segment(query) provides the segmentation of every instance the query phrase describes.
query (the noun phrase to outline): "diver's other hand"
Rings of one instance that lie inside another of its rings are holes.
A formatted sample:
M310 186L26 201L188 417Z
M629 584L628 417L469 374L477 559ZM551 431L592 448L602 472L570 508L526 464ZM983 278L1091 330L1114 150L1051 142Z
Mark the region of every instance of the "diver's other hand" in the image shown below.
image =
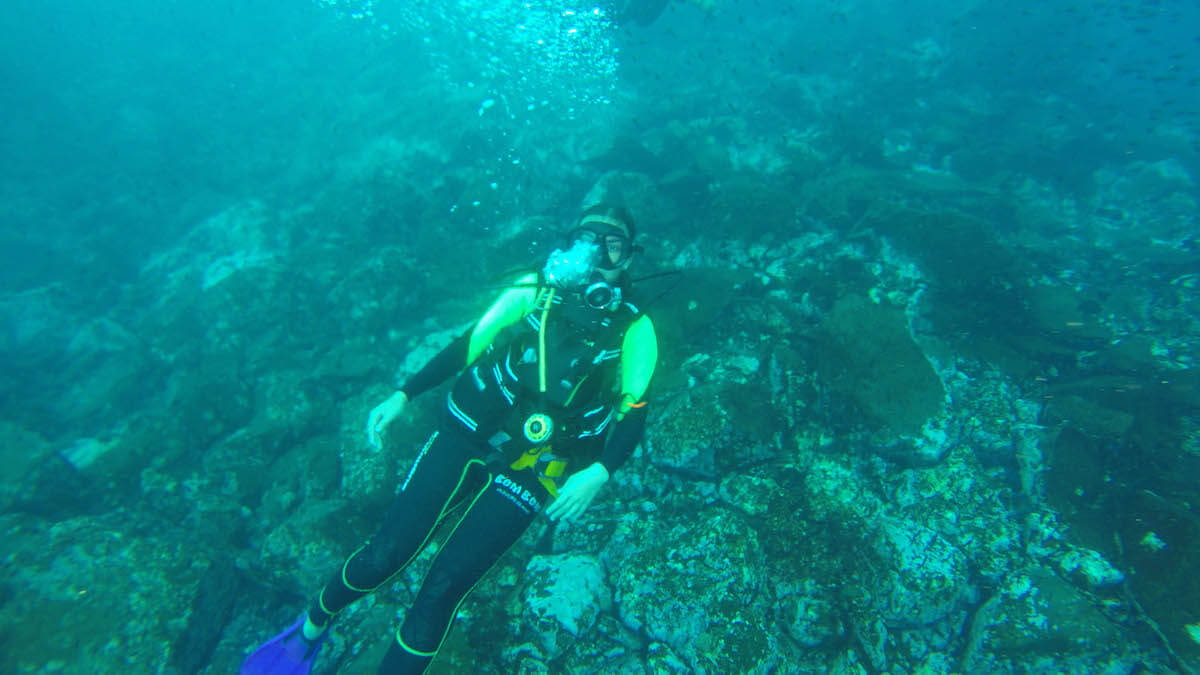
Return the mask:
M384 430L402 411L408 399L403 391L398 391L371 410L369 415L366 432L369 444L377 450L382 449L382 439Z
M609 472L601 463L596 462L588 467L570 476L566 482L558 491L557 497L546 510L547 516L552 520L564 519L568 521L573 520L585 511L596 496L601 488L609 479Z

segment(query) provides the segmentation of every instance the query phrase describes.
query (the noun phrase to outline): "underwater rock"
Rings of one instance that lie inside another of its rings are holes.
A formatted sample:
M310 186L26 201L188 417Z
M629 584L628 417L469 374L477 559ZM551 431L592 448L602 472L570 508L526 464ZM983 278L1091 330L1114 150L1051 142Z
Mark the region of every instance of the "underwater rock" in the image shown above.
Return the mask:
M339 452L340 437L332 436L321 436L297 443L263 469L264 461L255 456L255 448L251 447L242 455L226 455L219 463L235 473L238 489L245 503L256 505L254 521L265 525L282 522L300 502L310 499L322 499L337 496L348 498L340 480L343 475L343 453ZM224 453L226 444L222 443L214 449L213 454ZM358 501L364 511L370 508L369 504Z
M29 425L51 425L59 434L95 434L126 411L136 409L148 397L159 392L156 381L157 363L143 343L128 327L111 318L80 316L78 307L72 310L66 308L77 301L64 296L61 288L49 287L20 293L0 295L0 359L6 366L0 382L13 402L21 402L9 414Z
M778 484L770 478L743 474L732 474L723 479L719 486L718 493L724 502L750 516L761 516L767 511L773 494L780 489Z
M1022 547L1022 523L1013 514L1011 506L1012 488L1003 476L991 477L981 474L979 466L969 454L961 453L934 467L906 470L893 477L890 502L900 509L898 515L933 530L965 555L971 570L988 583L997 584L1015 568L1024 564L1025 553Z
M23 484L26 476L53 453L52 446L37 433L7 421L0 421L0 511L7 510L19 495L28 493Z
M882 536L877 543L877 552L890 564L883 618L889 627L904 628L928 625L946 618L966 600L969 572L965 555L948 541L932 530L912 521L886 518L880 522Z
M732 470L764 463L775 455L777 441L774 434L781 429L781 420L771 405L769 391L755 385L701 385L669 400L658 420L656 432L647 439L648 457L655 466L668 473L694 480L713 481Z
M230 207L199 222L172 248L159 253L146 263L142 271L143 279L147 284L158 283L159 305L172 305L184 287L206 290L216 287L230 277L250 268L269 266L277 257L276 251L286 247L293 230L277 221L279 214L263 202L253 199Z
M137 409L144 400L159 392L158 365L146 345L123 326L108 318L98 318L80 327L66 347L64 361L56 370L63 388L53 407L57 424L65 425L107 422L124 411Z
M929 419L942 412L945 393L942 383L929 361L909 333L904 312L857 296L848 295L839 299L821 326L822 340L819 353L819 367L824 382L840 395L853 400L871 426L899 435L919 436Z
M918 434L894 434L887 430L876 432L863 439L866 449L903 465L914 466L931 466L943 460L946 456L959 442L960 425L958 420L944 415L928 419Z
M776 583L776 606L784 630L803 647L810 648L828 644L844 636L845 630L839 617L839 613L826 589L809 579L804 579L799 581L787 580Z
M41 368L48 368L61 357L63 347L70 342L77 327L78 318L62 306L71 302L61 288L51 286L0 296L0 358L16 367L23 366L33 372Z
M622 673L645 673L645 655L649 654L647 638L623 625L618 618L610 612L598 616L595 628L587 635L579 640L555 662L556 672L567 673L592 673L598 670L597 664L602 664L603 672ZM654 643L657 649L670 650L661 643ZM687 669L678 658L674 657L681 670Z
M731 316L740 288L753 278L747 271L710 266L677 255L676 264L684 268L668 280L654 280L646 283L660 294L655 300L651 311L665 358L684 361L678 372L665 372L666 382L682 382L692 386L701 383L740 378L741 383L746 381L746 373L741 369L728 367L725 359L714 359L705 351L693 351L714 342L736 328L737 321ZM681 354L673 352L683 346L692 351ZM753 354L729 354L729 356L753 357Z
M152 462L162 465L178 455L181 446L163 419L153 414L125 421L120 427L98 438L89 437L73 439L55 449L38 436L13 427L0 427L0 445L21 455L5 463L9 478L0 482L0 508L10 508L54 521L107 510L126 499L130 491L141 492L141 472Z
M345 524L357 507L342 500L310 500L300 503L291 516L268 533L262 541L259 558L253 562L254 570L269 586L287 589L304 595L323 586L332 570L339 569L347 553L360 543L360 535L349 531Z
M1088 588L1093 589L1121 584L1125 579L1125 575L1110 563L1097 551L1074 546L1069 546L1067 551L1058 558L1057 563L1062 572L1072 578L1078 580Z
M775 187L755 173L737 174L722 182L722 189L712 194L710 207L711 217L723 229L736 230L743 240L752 241L766 233L790 232L796 227L799 198L790 187ZM780 158L768 155L760 158L767 164L779 162ZM753 161L746 152L735 159Z
M210 562L210 566L198 583L186 627L172 645L169 664L182 673L195 673L208 666L235 605L241 594L239 575L232 560L221 556Z
M263 438L266 445L265 451L268 457L278 457L299 442L335 428L339 404L344 405L344 399L336 397L334 392L313 383L311 370L289 368L267 370L256 377L254 383L255 408L253 417L246 425L246 432Z
M965 672L1010 672L1036 663L1040 672L1106 672L1106 664L1117 665L1134 647L1122 629L1101 613L1086 595L1044 567L1032 567L1009 578L1000 590L978 610L971 627L963 668ZM1130 672L1121 668L1115 672Z
M763 592L765 577L763 554L756 533L737 518L720 509L673 518L654 514L624 518L602 556L615 592L614 604L623 624L667 645L689 668L701 673L749 672L755 670L767 670L778 665L779 653L778 637L761 629L767 622L768 604Z
M1194 216L1197 206L1195 183L1188 168L1175 158L1151 162L1134 162L1122 167L1095 171L1095 179L1099 186L1095 199L1096 215L1094 222L1098 243L1105 248L1120 250L1131 259L1145 258L1164 266L1195 263L1194 251L1174 245L1195 235Z
M388 373L385 364L367 340L351 340L337 344L323 355L316 365L312 375L319 379L329 379L354 385L359 385L380 381Z
M706 387L703 391L686 392L672 399L664 408L654 434L645 440L650 461L664 470L703 480L715 480L717 476L716 453L726 428L723 412L716 404L716 388Z
M536 556L530 560L525 570L526 580L522 621L527 641L532 642L540 648L539 658L550 660L558 658L595 625L599 613L611 609L613 592L605 584L603 567L598 559L590 555L558 554L547 556Z
M1112 329L1105 325L1097 314L1099 305L1095 298L1076 290L1073 286L1041 284L1029 287L1026 292L1031 318L1036 322L1034 332L1050 344L1039 350L1034 342L1027 343L1031 351L1042 351L1048 358L1061 354L1063 349L1095 349L1104 347L1113 339Z
M1108 440L1123 438L1134 424L1135 416L1129 412L1104 406L1091 398L1070 394L1060 394L1054 396L1047 405L1048 418L1068 421L1071 426L1092 437ZM1092 381L1080 384L1082 388L1103 391L1111 385L1119 388L1124 382ZM1136 382L1131 386L1139 386ZM1051 392L1057 391L1052 387Z
M582 207L603 203L623 204L637 218L649 218L652 213L656 223L676 222L678 217L674 215L678 210L663 195L655 179L644 173L625 171L607 171L598 178L581 203Z
M670 646L661 642L653 642L647 648L647 655L645 659L645 665L651 673L682 673L691 672L692 668L672 650Z
M818 454L811 459L800 479L802 487L796 486L803 491L805 512L803 516L816 520L833 521L865 532L883 511L883 502L862 475L853 468L848 460Z
M73 518L49 525L36 523L23 516L1 516L0 525L6 533L6 574L0 590L0 631L5 637L4 649L0 649L0 672L73 672L114 673L144 670L164 666L197 605L196 597L211 566L209 552L190 538L185 528L174 527L156 517L145 518L137 512L121 510L97 516Z
M1194 624L1198 624L1196 607L1200 607L1200 587L1194 570L1200 569L1200 520L1194 514L1194 498L1185 493L1169 496L1145 490L1119 494L1121 509L1112 522L1114 539L1125 542L1120 559L1122 569L1129 570L1128 579L1122 588L1133 594L1148 617L1156 622L1178 656L1194 671L1200 670L1200 642ZM1183 475L1194 484L1198 473L1194 470ZM1106 596L1110 589L1100 589Z
M188 447L203 449L224 436L247 424L254 415L253 383L238 376L243 364L239 355L231 351L206 355L204 367L190 367L176 373L170 383L169 406L175 413L174 419L178 425L177 432Z

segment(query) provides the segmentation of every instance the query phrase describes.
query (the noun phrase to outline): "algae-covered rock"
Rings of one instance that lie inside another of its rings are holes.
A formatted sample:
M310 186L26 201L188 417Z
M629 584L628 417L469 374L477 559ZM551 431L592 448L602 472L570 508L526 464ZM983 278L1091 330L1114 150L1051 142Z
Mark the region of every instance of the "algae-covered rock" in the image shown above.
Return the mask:
M1073 394L1067 393L1053 397L1047 407L1053 419L1068 419L1073 427L1091 436L1106 439L1113 439L1123 437L1134 424L1135 416L1125 411L1107 407L1090 398ZM1089 382L1094 391L1104 391L1110 387L1129 386L1140 386L1136 382L1131 383L1114 379L1093 381Z
M666 644L691 670L714 673L763 671L778 664L777 637L761 628L767 621L768 604L762 591L765 578L763 555L756 533L737 518L719 510L683 517L649 516L624 518L602 556L614 588L616 611L625 625Z
M0 293L0 361L6 365L0 377L0 387L9 406L5 416L29 427L45 426L51 439L58 440L57 435L93 435L113 424L113 420L145 403L147 399L159 392L157 376L160 372L159 363L131 327L111 317L81 315L77 299L65 295L61 287L53 286L20 293Z
M757 386L748 384L737 386L706 385L688 391L670 401L659 419L656 431L647 441L650 461L665 471L694 479L714 480L737 468L761 463L775 454L775 434L782 426L780 415L770 404L769 393Z
M780 488L773 493L767 512L757 527L772 577L779 583L794 583L808 578L825 587L849 581L851 576L845 572L873 553L866 535L868 526L880 507L879 502L866 487L857 482L853 473L832 462L816 461L803 472L795 467L782 467L774 477ZM781 596L797 592L789 587L778 591Z
M1043 285L1029 287L1027 294L1031 317L1038 323L1038 332L1049 337L1057 344L1079 348L1094 348L1104 346L1112 339L1112 330L1103 324L1098 313L1103 309L1094 298L1082 293L1070 285Z
M30 493L23 481L38 465L47 461L53 452L52 446L40 435L30 430L8 422L0 421L0 509L8 509L16 501ZM55 461L55 466L61 470L67 468L64 461Z
M943 460L961 440L961 420L944 415L928 419L917 434L893 434L890 429L878 430L862 440L870 451L903 465L920 466L932 466Z
M604 570L598 559L590 555L558 554L546 556L536 556L528 562L525 572L524 609L522 617L524 637L539 648L538 656L543 659L556 659L567 650L582 636L592 630L600 613L611 608L612 592L605 583Z
M785 631L803 647L811 648L829 644L843 637L845 632L834 597L830 591L810 579L792 580L779 581L776 586L776 605L780 612L780 620Z
M1011 512L1012 488L1002 479L986 479L973 456L963 453L953 455L946 461L934 467L906 470L893 477L894 487L891 493L891 503L900 508L899 515L933 530L962 551L974 572L991 584L997 584L1016 567L1022 564L1024 556L1021 539L1022 524Z
M964 667L967 672L989 672L1010 671L1018 664L1040 663L1041 672L1103 672L1105 663L1115 661L1132 646L1123 637L1120 628L1100 612L1087 596L1045 568L1034 567L1012 576L995 596L979 609L972 628Z
M734 326L730 316L738 289L753 277L745 270L711 266L703 267L701 262L687 260L682 253L677 264L688 265L669 280L648 280L644 293L653 293L653 319L661 350L660 357L670 364L691 361L699 357L690 350L709 347L714 338ZM706 381L708 373L704 369L712 369L721 364L705 362L700 364L702 371L693 375L693 380ZM666 372L661 374L671 380L678 374Z
M650 461L665 470L712 481L717 477L716 454L725 426L722 413L713 396L698 391L685 393L669 402L665 408L656 432L645 441Z
M127 328L110 318L98 318L80 326L65 347L62 363L56 365L54 372L61 377L60 390L53 403L56 423L65 426L76 424L103 424L126 411L136 408L157 391L159 367L144 343Z
M125 511L114 511L103 516L74 518L49 525L32 523L19 516L5 516L2 522L10 552L6 560L6 578L0 591L0 631L5 637L0 654L0 671L8 673L33 672L162 672L195 607L194 599L211 564L208 551L191 539L184 530L165 528L162 523ZM238 577L226 577L226 584L237 585Z
M1067 550L1057 558L1057 564L1062 573L1083 587L1090 589L1096 589L1118 585L1125 580L1125 575L1102 556L1099 552L1081 547L1069 546Z
M877 549L882 558L889 563L887 594L883 612L884 621L888 626L899 628L927 625L944 619L966 600L968 568L966 558L963 553L935 532L914 522L905 520L883 519L880 525L881 536L877 543Z
M656 229L663 223L676 222L678 218L676 205L664 197L659 181L644 173L628 171L609 171L600 176L580 204L585 207L600 203L622 204L628 208L637 222L641 223L653 216Z
M776 491L780 489L778 484L770 478L753 475L737 474L731 474L722 480L718 489L718 493L723 501L731 506L740 510L750 516L760 516L765 514Z
M596 625L586 637L578 641L555 662L556 672L569 673L585 673L596 672L598 667L608 672L619 673L644 673L643 659L650 641L643 635L628 628L610 611L597 617Z
M351 516L347 511L356 508L341 500L310 500L301 503L291 516L268 533L261 545L261 557L253 563L257 574L265 577L268 584L300 594L306 594L322 587L334 570L338 569L347 556L359 542L359 537L345 529L344 524Z
M848 295L838 300L822 326L823 338L820 368L825 381L841 395L853 399L875 428L885 428L896 434L919 435L927 420L941 412L945 393L940 379L908 331L905 315L901 310L874 303L862 297Z
M260 477L252 474L253 464L229 460L229 464L238 472L239 483L250 497L261 495L260 499L249 502L258 504L255 520L265 526L283 521L301 502L311 499L322 499L338 496L346 497L341 485L342 467L342 454L339 450L340 439L334 436L322 436L297 444L271 464L265 473L259 466ZM369 506L357 500L351 500L357 510L367 511Z
M1200 668L1200 636L1195 625L1200 623L1200 578L1195 571L1200 568L1200 523L1193 511L1182 496L1171 498L1146 490L1121 495L1121 511L1114 520L1114 535L1125 543L1120 567L1130 573L1123 587L1132 593L1148 616L1156 622L1178 656L1194 670ZM1187 477L1195 484L1197 472L1192 471Z
M179 433L190 447L203 448L248 423L254 415L254 400L252 383L238 376L242 363L241 355L232 350L220 350L203 356L201 360L176 374L170 386L169 406L174 411Z
M793 190L776 188L757 177L735 176L722 183L722 189L713 195L711 206L712 216L723 228L736 229L741 237L750 242L763 233L771 232L775 233L788 231L796 226L796 215L798 207L798 199Z
M817 456L810 462L801 478L806 510L805 516L817 520L832 521L865 531L883 510L883 503L863 476L851 467L849 461L825 456Z

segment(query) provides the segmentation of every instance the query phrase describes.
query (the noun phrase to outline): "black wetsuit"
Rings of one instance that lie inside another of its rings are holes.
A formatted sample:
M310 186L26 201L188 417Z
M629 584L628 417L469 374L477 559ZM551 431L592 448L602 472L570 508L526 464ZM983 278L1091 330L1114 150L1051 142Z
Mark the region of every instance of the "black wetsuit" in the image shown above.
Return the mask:
M452 528L404 620L379 672L422 672L441 646L460 604L487 572L520 537L551 498L554 485L537 472L539 464L517 470L515 461L534 444L521 437L520 426L532 411L548 412L553 421L553 454L570 462L562 478L599 460L612 474L636 448L645 427L646 407L631 407L619 416L620 395L612 390L624 332L638 315L635 308L610 313L590 326L566 321L568 313L555 306L553 313L527 314L498 347L490 346L459 376L447 400L439 430L427 439L377 533L349 557L321 592L308 617L322 627L349 604L388 582L425 548L441 524ZM457 373L469 357L470 330L437 355L402 387L409 400ZM538 391L529 380L537 380L539 355L530 356L531 340L547 315L554 323L545 330L558 351L546 350L548 362L559 366L540 373L545 391Z

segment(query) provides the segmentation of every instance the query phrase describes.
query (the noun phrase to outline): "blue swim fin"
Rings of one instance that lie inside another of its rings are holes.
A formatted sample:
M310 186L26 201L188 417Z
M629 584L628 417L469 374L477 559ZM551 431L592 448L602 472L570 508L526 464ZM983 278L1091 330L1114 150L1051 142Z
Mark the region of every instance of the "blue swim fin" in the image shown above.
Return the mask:
M306 617L302 616L299 620L254 651L243 663L239 671L240 675L309 675L314 659L328 632L326 630L314 643L303 639L302 628Z

